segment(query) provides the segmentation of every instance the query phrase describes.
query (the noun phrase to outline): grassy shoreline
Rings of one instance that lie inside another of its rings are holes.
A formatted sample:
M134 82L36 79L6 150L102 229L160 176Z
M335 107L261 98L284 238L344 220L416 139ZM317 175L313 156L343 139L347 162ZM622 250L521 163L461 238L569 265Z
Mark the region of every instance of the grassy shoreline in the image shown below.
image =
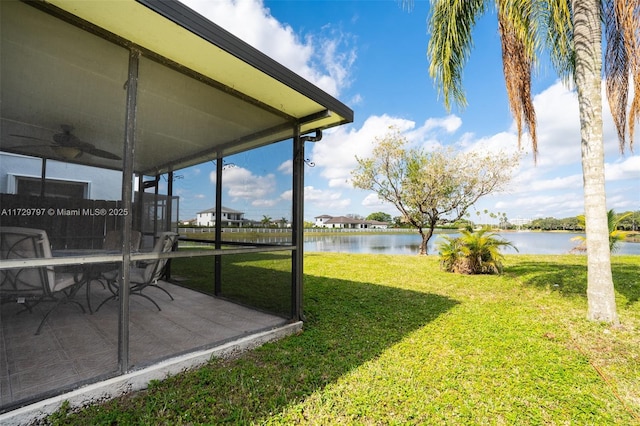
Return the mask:
M383 230L365 230L343 231L333 230L312 231L305 228L303 236L324 236L347 235L388 235L414 233L417 235L417 231L413 229L393 230L395 229ZM275 232L264 233L249 229L239 232L232 232L224 233L223 238L226 241L237 241L256 240L266 237L264 236L285 238L291 236L291 231L282 231L274 230ZM540 233L544 232L559 233L579 233L579 231L565 230L555 230L551 231L539 230L522 231L514 230L496 230L493 232L502 233L529 232ZM205 239L213 241L215 237L213 230L212 232L194 233L188 233L181 235L186 238ZM626 236L625 241L628 242L640 243L640 232L629 232ZM434 234L449 234L458 232L458 229L442 228L436 228Z
M269 344L231 360L212 360L208 366L154 384L147 390L74 413L60 412L51 422L55 424L352 424L635 424L640 423L640 259L636 256L616 256L613 260L613 271L622 326L618 329L586 321L586 258L574 255L506 255L504 276L462 276L440 272L437 257L323 253L305 254L305 325L302 334Z

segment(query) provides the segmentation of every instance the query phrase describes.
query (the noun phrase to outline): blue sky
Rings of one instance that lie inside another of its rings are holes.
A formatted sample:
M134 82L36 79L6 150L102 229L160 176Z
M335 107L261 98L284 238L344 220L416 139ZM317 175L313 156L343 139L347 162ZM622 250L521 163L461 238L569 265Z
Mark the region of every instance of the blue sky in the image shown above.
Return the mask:
M322 142L306 144L306 157L316 165L305 169L305 219L311 221L315 216L356 214L364 216L381 210L398 217L397 210L380 202L375 194L352 188L348 179L356 164L355 156L365 157L370 154L375 137L382 137L390 126L399 127L412 145L427 148L442 145L453 145L462 150L476 149L513 152L517 150L517 137L506 99L495 13L490 13L478 22L474 36L475 46L464 72L464 81L468 103L466 109L445 109L429 76L426 50L429 37L426 22L430 2L416 0L412 11L404 10L399 2L390 1L182 0L187 5L349 105L355 112L354 123L325 132ZM491 221L488 217L476 215L475 210L506 213L508 218L568 217L583 214L583 202L578 111L575 93L561 83L543 58L537 69L533 89L538 124L539 152L537 166L528 152L528 139L522 139L525 152L507 192L483 198L471 209L472 219ZM265 215L275 219L290 218L290 146L288 142L229 158L223 177L225 182L224 205L245 212L248 218L260 220ZM606 179L608 207L620 211L640 209L640 155L629 152L620 155L612 121L605 106ZM181 171L177 185L182 219L195 217L195 213L214 206L212 182L213 162Z

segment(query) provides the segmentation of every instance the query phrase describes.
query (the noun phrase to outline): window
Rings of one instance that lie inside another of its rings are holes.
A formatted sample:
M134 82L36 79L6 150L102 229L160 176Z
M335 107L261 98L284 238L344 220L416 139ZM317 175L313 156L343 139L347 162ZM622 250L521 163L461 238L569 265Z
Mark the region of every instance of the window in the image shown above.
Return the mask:
M45 191L44 196L51 197L71 199L83 199L87 198L88 190L88 183L86 182L46 179L45 182ZM40 178L20 176L15 176L16 194L21 195L28 195L39 196L41 193L41 186L42 182Z

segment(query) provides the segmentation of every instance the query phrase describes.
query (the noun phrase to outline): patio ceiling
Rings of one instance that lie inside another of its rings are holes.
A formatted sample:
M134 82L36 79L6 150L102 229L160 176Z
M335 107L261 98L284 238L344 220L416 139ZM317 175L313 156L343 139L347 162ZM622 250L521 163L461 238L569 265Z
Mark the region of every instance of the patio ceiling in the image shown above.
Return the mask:
M33 142L55 140L68 131L75 137L92 145L95 153L123 155L125 101L129 48L141 51L136 128L136 152L133 169L138 173L159 174L293 137L297 124L303 134L353 121L353 111L333 97L177 1L121 0L117 2L52 0L32 3L1 2L2 60L2 90L0 150L120 170L122 162L104 155L83 155L70 160L68 153ZM76 25L62 24L61 19Z

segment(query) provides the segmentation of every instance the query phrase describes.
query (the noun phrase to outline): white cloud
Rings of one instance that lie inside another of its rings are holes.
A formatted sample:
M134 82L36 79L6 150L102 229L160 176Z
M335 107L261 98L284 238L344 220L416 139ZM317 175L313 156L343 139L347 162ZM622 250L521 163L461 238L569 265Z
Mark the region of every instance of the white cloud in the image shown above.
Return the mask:
M278 168L277 170L282 173L286 175L292 175L293 173L293 161L291 160L287 160L281 164Z
M543 168L554 167L579 162L581 158L580 143L581 138L580 131L579 105L576 92L565 86L562 82L558 81L535 96L533 101L536 113L538 142L538 166ZM604 82L602 86L603 114L603 135L606 157L618 157L619 153L617 135L606 97ZM524 147L530 151L530 139L526 134L522 141ZM515 122L511 126L510 132L516 134ZM636 135L640 134L640 131L635 131Z
M607 181L611 181L631 179L640 180L640 155L636 155L615 161L614 163L605 163L605 175Z
M268 207L272 207L278 204L279 200L275 199L258 199L260 200L255 200L250 203L254 207L261 207L259 208Z
M350 182L351 172L357 165L356 156L363 158L370 156L372 152L374 139L387 133L392 125L402 130L407 130L413 128L414 122L407 120L385 115L381 116L370 116L358 131L349 126L343 126L331 133L326 134L321 142L314 144L311 153L311 159L321 171L321 176L328 180L329 187L338 187L351 188Z
M357 167L356 157L361 158L371 157L375 139L384 136L393 127L402 132L411 145L419 145L427 149L440 144L437 140L430 138L431 134L440 130L450 133L455 132L461 125L460 118L452 115L442 118L433 118L428 120L420 127L416 128L416 122L398 117L393 117L385 114L380 116L369 116L360 129L346 126L341 127L331 133L327 133L321 142L313 145L311 158L321 171L321 176L328 180L329 187L338 187L351 188L351 171Z
M629 196L629 190L635 191L635 193L640 192L640 188L637 184L634 188L622 188L619 190L608 191L607 198L607 208L612 209L618 213L621 213L627 211L637 211L639 206L639 202L638 197L634 198Z
M334 96L338 96L342 89L350 84L351 68L356 58L356 51L352 44L352 38L350 34L341 31L331 26L324 27L321 34L314 34L303 37L297 34L290 25L284 24L275 19L261 0L181 0L184 4L300 75Z
M485 153L489 153L498 155L504 153L515 153L518 149L517 137L514 133L508 132L501 132L496 134L478 139L474 139L474 135L465 133L457 144L465 149L465 151L473 151Z
M398 216L400 214L396 207L390 203L380 199L377 194L371 193L365 197L362 201L362 206L366 208L370 212L377 212L381 211L389 214L393 216Z
M531 155L530 139L528 134L523 135L522 147L528 154L523 158L515 175L508 195L498 194L484 199L478 204L524 217L554 216L559 218L573 216L583 213L583 179L581 165L579 109L576 94L558 81L534 97L537 119L538 145L538 161L535 165ZM622 207L637 209L637 202L628 202L630 193L640 191L640 155L620 157L616 133L605 96L603 96L603 130L606 159L605 170L608 193L607 197L608 207L618 210ZM515 123L509 129L493 135L478 137L471 133L465 133L457 143L467 150L479 149L492 152L507 151L518 149ZM608 195L617 188L611 187L612 182L624 184L628 191L614 198Z
M580 127L576 95L560 83L556 83L534 97L538 118L539 155L537 165L532 160L529 135L525 134L522 140L522 151L528 154L520 162L507 192L483 198L477 205L496 211L506 211L510 216L531 217L551 216L560 217L574 216L583 212L583 188L580 145ZM452 140L449 136L462 128L462 122L459 117L452 115L440 118L428 118L420 128L412 121L387 115L369 117L360 128L342 127L326 135L324 140L313 146L313 159L320 170L321 176L327 179L330 187L350 188L350 172L357 167L356 156L364 158L371 155L375 138L385 135L391 126L396 126L411 143L426 148L443 144L441 138L445 138L463 149L495 153L515 153L519 148L514 126L499 133L479 137L469 131ZM624 185L626 192L608 198L609 208L622 209L637 209L637 201L629 201L631 193L640 191L640 155L619 156L617 138L608 109L605 103L603 121L607 163L605 169L609 193L618 189L609 184ZM366 194L361 190L364 198L360 205L367 210L375 209L392 212L381 208L376 194Z
M508 213L508 217L517 217L533 218L553 216L559 218L574 216L583 211L583 199L581 191L577 191L551 195L537 195L533 196L529 194L519 197L510 196L506 197L501 197L492 205L499 211L504 211Z
M255 175L247 169L240 167L231 167L223 169L223 176L224 188L228 193L232 201L243 200L251 201L253 203L266 199L268 195L274 192L276 188L276 182L275 175L269 174L262 176ZM216 173L211 171L210 176L211 183L215 183L216 179Z
M340 88L346 87L350 86L351 80L350 70L354 63L357 56L353 48L344 49L351 44L351 36L347 33L341 31L327 24L323 29L328 33L319 38L318 49L321 53L321 68L327 72L318 81L318 85L325 88L328 92L336 94L340 92Z
M557 177L550 179L544 179L531 182L528 188L528 191L537 191L542 192L556 190L574 190L582 187L582 174L574 174L566 176Z
M443 131L448 134L451 134L455 132L461 127L462 123L461 118L452 114L448 116L440 118L428 118L422 126L413 131L407 133L406 137L410 140L415 141L422 141L435 133L439 131Z
M352 108L359 105L363 103L364 100L361 94L356 94L346 103L352 107Z
M318 189L311 186L305 186L304 191L304 195L305 207L309 204L312 209L318 211L323 211L327 214L327 212L332 212L343 209L350 205L351 201L349 198L343 198L342 193L338 191ZM283 193L281 198L291 197L291 191L287 191Z

